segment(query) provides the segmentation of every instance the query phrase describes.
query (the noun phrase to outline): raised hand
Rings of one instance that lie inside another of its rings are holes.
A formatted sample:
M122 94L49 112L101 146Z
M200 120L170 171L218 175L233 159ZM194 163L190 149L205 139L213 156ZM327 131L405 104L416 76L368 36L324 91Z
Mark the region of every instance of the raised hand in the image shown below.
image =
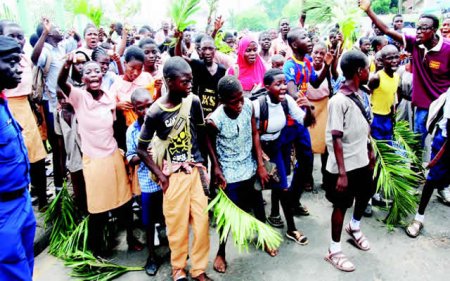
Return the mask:
M218 31L219 30L223 27L224 23L224 20L223 20L221 15L219 16L215 19L214 26L214 30Z
M371 0L358 0L358 5L363 11L367 11L370 8L371 4Z
M52 25L49 19L44 17L42 19L43 29L44 27L44 32L47 34L49 34L52 28Z
M327 66L331 65L332 62L334 58L334 56L332 52L328 51L325 55L324 59L325 63Z

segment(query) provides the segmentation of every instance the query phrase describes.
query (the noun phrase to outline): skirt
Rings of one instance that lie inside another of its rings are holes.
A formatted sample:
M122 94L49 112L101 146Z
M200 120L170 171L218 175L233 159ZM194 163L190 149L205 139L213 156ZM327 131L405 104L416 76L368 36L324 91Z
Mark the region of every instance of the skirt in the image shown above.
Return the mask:
M309 127L310 137L311 135L312 149L313 153L322 154L325 152L326 145L325 138L325 134L327 122L328 114L328 99L330 98L326 97L320 100L310 100L311 104L315 106L315 113L316 123L313 127Z
M94 214L105 212L119 207L128 202L132 197L131 187L128 175L126 170L124 161L119 149L117 149L112 155L102 158L92 158L84 154L83 157L83 174L85 178L86 186L87 204L89 213Z
M18 97L14 97L8 98L9 107L13 116L23 129L22 133L24 140L25 145L28 151L28 155L30 163L34 163L43 159L47 157L47 153L43 144L42 140L41 135L38 128L35 117L31 109L27 96L20 96Z

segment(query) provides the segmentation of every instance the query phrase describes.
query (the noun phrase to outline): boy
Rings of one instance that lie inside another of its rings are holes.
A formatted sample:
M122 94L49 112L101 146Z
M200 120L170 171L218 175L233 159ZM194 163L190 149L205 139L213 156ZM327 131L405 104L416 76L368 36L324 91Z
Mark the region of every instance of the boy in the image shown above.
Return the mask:
M306 97L306 91L309 83L315 88L319 87L329 73L331 63L333 59L333 55L328 51L325 57L325 64L324 69L318 76L312 67L311 62L305 55L312 52L313 46L305 30L300 28L294 28L288 34L287 38L293 55L284 65L283 70L286 80L288 94L296 100L298 104L308 104ZM309 215L308 210L300 204L301 193L303 189L307 189L312 190L313 186L312 172L313 162L313 156L309 131L304 125L288 120L288 126L291 131L289 134L290 138L286 138L287 143L285 147L290 147L291 142L295 144L296 150L297 164L294 173L291 185L294 191L295 202L294 211L297 215ZM284 154L285 160L290 156L290 148ZM304 106L303 109L308 112L312 110L310 106Z
M19 67L21 48L15 39L0 35L0 139L1 143L0 150L0 163L2 163L0 171L0 219L1 223L0 232L0 274L0 280L32 280L33 268L34 263L33 242L35 234L36 222L31 204L31 200L28 190L30 169L28 160L28 156L21 132L21 128L13 117L8 107L8 102L2 90L16 88L21 81L22 72Z
M281 55L280 54L276 54L271 57L271 68L276 68L282 70L285 62L285 58Z
M359 249L366 251L370 249L369 242L360 229L360 221L367 204L373 193L372 176L373 172L374 156L369 137L370 132L369 119L369 113L365 110L362 100L362 94L358 87L367 83L369 72L368 58L362 52L353 50L345 53L342 57L340 66L346 79L338 93L330 99L328 108L329 112L326 133L326 141L329 154L327 163L325 181L327 199L333 204L333 212L331 218L332 239L325 259L338 269L344 271L354 271L355 267L341 251L341 233L346 210L352 206L355 199L355 205L352 219L345 229Z
M127 128L126 137L127 149L126 156L130 166L137 166L137 175L139 184L141 191L142 213L142 223L146 230L148 252L149 252L146 264L144 268L146 273L151 276L155 276L159 268L159 263L155 254L154 235L155 223L159 223L164 226L163 212L162 207L163 195L161 189L149 176L149 170L140 159L136 152L139 134L143 125L146 112L153 102L149 91L140 87L134 91L131 96L131 101L133 109L137 116L137 120Z
M359 47L361 51L362 52L367 56L369 57L369 54L371 50L371 43L369 38L367 37L361 37L359 41Z
M141 159L157 178L164 194L163 199L163 211L166 221L171 258L173 280L187 280L185 270L188 255L189 225L190 221L194 236L191 252L189 256L192 262L191 275L194 280L211 280L205 273L208 262L209 250L208 214L204 211L207 206L207 198L202 187L209 183L202 182L206 174L198 144L200 138L204 138L204 123L203 112L199 98L191 94L192 86L192 71L188 63L180 57L172 57L167 60L163 69L163 75L166 82L168 93L155 102L148 110L138 143L138 154ZM152 144L152 152L159 161L155 162L147 151L148 146L153 137L160 139L158 146ZM162 157L157 155L162 152Z

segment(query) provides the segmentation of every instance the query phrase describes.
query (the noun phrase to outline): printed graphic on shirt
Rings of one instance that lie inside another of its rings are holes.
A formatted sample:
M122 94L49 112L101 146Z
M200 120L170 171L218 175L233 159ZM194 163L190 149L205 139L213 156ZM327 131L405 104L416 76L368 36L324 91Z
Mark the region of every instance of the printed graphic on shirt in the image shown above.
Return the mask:
M169 142L168 150L169 156L172 162L185 162L190 161L190 154L192 147L192 137L186 121L181 121L177 124L173 124L177 118L174 117L166 121L170 124L166 127L170 127L173 125L175 128L180 125L184 126L183 130L174 138Z
M440 62L432 60L431 60L429 64L429 67L432 69L439 69L440 67Z
M216 91L212 89L205 88L203 92L200 95L201 102L204 113L205 117L215 109L217 105L216 96Z

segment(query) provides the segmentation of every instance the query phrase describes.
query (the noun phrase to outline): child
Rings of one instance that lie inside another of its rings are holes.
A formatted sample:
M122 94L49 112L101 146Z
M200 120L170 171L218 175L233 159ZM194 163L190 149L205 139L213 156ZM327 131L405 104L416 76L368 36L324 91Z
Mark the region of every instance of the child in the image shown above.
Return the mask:
M367 37L363 37L359 39L359 47L361 51L362 52L367 56L369 57L369 54L371 50L371 43L369 38Z
M207 120L208 137L208 145L212 161L212 169L217 186L223 189L229 198L242 209L247 210L251 206L257 218L263 223L266 219L261 191L256 191L254 187L257 174L263 185L267 182L268 176L263 164L262 153L251 101L243 98L243 91L239 81L233 76L226 76L219 81L218 90L221 104L210 116ZM214 263L214 268L217 272L224 273L227 266L225 255L226 241L220 244ZM277 254L276 250L265 249L272 257ZM253 155L257 158L255 162Z
M261 96L253 102L255 117L261 137L261 142L263 150L276 165L279 174L280 182L272 184L272 198L279 198L283 209L287 224L287 228L286 237L301 245L308 245L308 239L304 234L296 229L292 211L291 191L287 182L287 174L286 167L281 148L285 141L287 134L284 130L288 114L294 120L300 124L304 124L305 114L297 105L293 98L287 95L285 76L281 70L277 69L272 69L267 71L264 77L264 84L268 94ZM278 210L278 201L272 201L272 217L275 206ZM281 221L279 214L276 218ZM268 221L272 226L274 222ZM279 224L273 226L280 227Z
M191 94L192 86L192 70L185 60L179 57L172 57L167 60L163 69L164 78L169 92L156 101L148 110L138 143L138 154L146 165L158 179L164 194L163 199L163 210L168 230L168 238L171 251L172 275L173 280L187 280L185 270L188 253L189 227L190 221L194 236L190 256L192 262L191 275L194 280L211 280L205 273L208 262L209 246L208 215L205 211L208 199L202 187L209 184L201 181L206 177L205 167L201 165L203 161L198 145L200 138L204 138L204 123L203 112L199 98ZM153 138L152 153L157 160L155 163L147 150L149 143Z
M259 54L263 61L266 67L266 69L270 69L271 67L271 52L270 54L271 43L270 34L267 32L262 32L259 36L259 40L260 50Z
M141 190L142 214L142 223L146 230L148 252L149 252L145 269L146 273L151 276L155 276L159 268L159 262L155 254L154 243L154 237L155 223L160 223L160 225L164 225L162 210L162 199L163 195L161 189L149 176L149 170L141 160L137 154L137 144L140 131L144 121L144 117L147 110L153 102L149 93L146 89L139 88L132 93L131 97L131 101L134 111L138 118L127 130L126 136L127 144L127 151L126 156L131 166L138 166L137 175Z
M104 252L102 248L103 231L107 221L108 211L115 211L123 210L123 217L121 221L126 224L127 232L127 242L130 249L137 250L142 250L143 246L133 235L132 223L131 201L132 195L129 181L122 156L118 148L117 143L113 136L113 123L116 105L114 99L109 95L101 90L102 74L100 67L95 61L89 61L84 65L82 79L85 87L77 88L67 83L70 68L74 58L70 53L58 78L58 84L68 101L73 106L78 122L78 130L81 140L81 148L83 155L83 173L86 184L87 203L88 211L91 215L89 222L89 246L95 255L108 255L111 248Z
M346 79L339 92L329 100L329 112L326 133L326 141L329 154L327 163L325 181L327 199L333 204L333 212L331 218L332 239L325 259L338 269L344 271L354 271L355 267L341 251L341 233L346 210L352 206L355 199L355 205L352 219L345 229L359 249L366 251L370 249L369 242L360 229L360 221L367 204L374 191L374 186L372 182L373 167L375 159L369 137L370 132L369 115L361 101L361 94L359 87L367 82L369 74L369 66L367 57L361 52L353 50L345 53L342 57L340 66Z
M92 60L97 62L100 65L103 76L102 83L102 89L105 91L109 91L111 87L114 83L115 81L118 77L114 71L110 70L111 60L119 64L120 66L120 58L115 52L111 57L107 54L107 50L101 47L97 47L92 53Z
M288 41L293 53L292 57L285 62L283 69L286 78L288 94L292 97L299 103L303 104L303 109L308 113L312 110L306 98L306 92L308 87L308 83L315 88L318 88L329 74L330 66L334 56L329 52L326 53L324 58L325 64L323 71L318 75L312 67L310 61L305 56L312 51L313 46L304 29L298 28L294 28L288 34ZM294 191L294 200L296 200L295 213L299 215L309 215L307 208L301 205L300 200L301 194L303 190L313 190L313 184L312 172L313 162L313 156L311 144L310 135L306 126L290 121L288 126L292 132L288 134L291 138L286 138L287 143L282 147L285 147L285 159L289 158L293 142L296 150L297 164L295 168L291 185Z
M285 62L285 58L281 55L280 54L276 54L271 57L271 68L276 68L282 70Z

